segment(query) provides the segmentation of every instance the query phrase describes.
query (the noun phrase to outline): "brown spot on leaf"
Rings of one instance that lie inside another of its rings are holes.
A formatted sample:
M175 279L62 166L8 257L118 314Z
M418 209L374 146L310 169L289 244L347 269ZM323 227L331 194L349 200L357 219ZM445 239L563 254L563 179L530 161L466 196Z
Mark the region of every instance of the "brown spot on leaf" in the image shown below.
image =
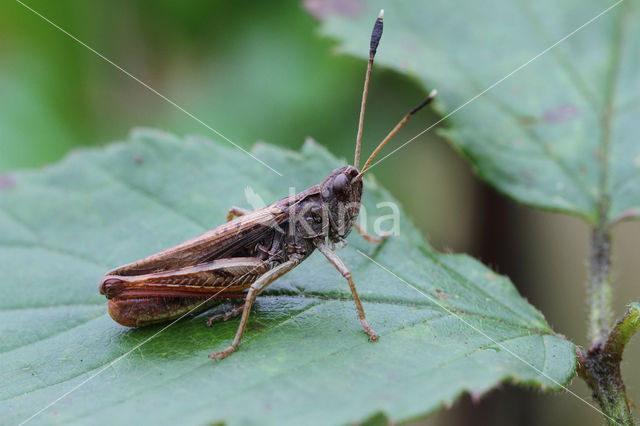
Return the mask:
M135 164L140 164L144 161L143 156L139 153L135 153L133 157L133 162L134 160Z
M442 291L441 289L436 289L435 291L438 298L439 298L444 301L446 301L450 296Z
M15 186L15 181L12 176L8 174L3 174L5 175L0 175L0 190L7 189L9 189Z
M537 123L537 118L532 116L520 116L518 119L519 124L522 126L529 126L533 125Z
M566 121L572 118L577 115L578 111L576 107L572 105L567 104L554 109L548 110L543 114L543 119L547 122L551 123L556 124Z
M601 150L597 148L593 150L593 155L596 161L601 162L604 160L604 157Z
M361 14L364 8L361 0L304 0L304 8L317 19L322 19L330 15L340 15L352 18Z

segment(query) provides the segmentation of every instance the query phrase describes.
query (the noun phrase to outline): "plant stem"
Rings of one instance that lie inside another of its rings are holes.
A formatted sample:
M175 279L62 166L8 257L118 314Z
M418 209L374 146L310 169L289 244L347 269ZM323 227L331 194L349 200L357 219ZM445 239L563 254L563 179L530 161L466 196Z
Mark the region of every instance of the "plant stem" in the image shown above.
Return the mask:
M607 204L606 198L601 205L600 220L597 226L592 230L590 252L589 297L589 334L590 346L587 352L579 348L576 352L578 359L578 373L587 383L593 392L593 396L603 411L609 425L634 425L620 369L622 355L625 345L640 326L640 304L631 304L625 315L611 328L613 314L611 305L612 293L610 282L611 252L611 236L610 229L604 218Z
M612 360L603 350L602 346L594 346L586 353L580 349L576 352L579 362L578 373L592 390L592 394L594 398L598 403L604 414L608 425L615 426L623 425L633 426L633 421L627 399L625 387L620 374L620 363Z
M609 280L611 260L611 235L607 225L601 224L592 230L590 250L589 304L590 302L589 321L589 338L591 345L602 342L606 339L609 332L613 315L611 306L612 294L611 286Z
M595 398L607 417L608 425L634 425L633 420L620 370L620 364L624 347L631 337L640 327L640 304L632 303L623 317L618 321L605 340L592 345L586 353L580 348L577 353L579 364L578 373L586 382L592 390Z

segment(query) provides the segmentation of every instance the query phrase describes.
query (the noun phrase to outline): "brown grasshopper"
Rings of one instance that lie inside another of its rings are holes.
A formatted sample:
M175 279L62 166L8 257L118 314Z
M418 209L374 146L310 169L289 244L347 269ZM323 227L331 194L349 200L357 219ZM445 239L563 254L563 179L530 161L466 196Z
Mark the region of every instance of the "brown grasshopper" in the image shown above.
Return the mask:
M229 211L226 223L199 236L166 250L108 272L100 282L99 291L109 299L108 312L116 322L129 327L136 327L179 318L189 312L209 307L208 302L221 299L245 299L242 303L224 314L214 316L206 323L242 314L239 327L231 345L223 351L211 353L210 359L224 358L236 350L240 343L256 296L274 281L291 270L318 249L348 282L362 327L372 341L379 339L368 323L350 271L332 249L334 243L345 244L345 238L353 227L369 242L378 243L383 239L369 236L356 222L361 204L364 174L379 151L414 113L429 103L437 95L435 90L420 104L411 110L393 129L378 146L367 160L362 171L358 170L365 107L373 61L383 29L382 10L374 25L362 99L356 145L354 165L334 169L321 183L256 211L249 211L233 206Z

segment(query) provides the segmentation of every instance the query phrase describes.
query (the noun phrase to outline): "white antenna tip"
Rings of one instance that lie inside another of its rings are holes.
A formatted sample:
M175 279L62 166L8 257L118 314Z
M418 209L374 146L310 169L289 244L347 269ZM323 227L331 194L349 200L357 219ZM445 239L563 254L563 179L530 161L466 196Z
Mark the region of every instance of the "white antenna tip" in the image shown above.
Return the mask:
M436 89L434 89L430 92L428 97L432 99L436 97L438 92Z
M382 19L384 15L384 9L381 9L379 14L378 17L380 19Z

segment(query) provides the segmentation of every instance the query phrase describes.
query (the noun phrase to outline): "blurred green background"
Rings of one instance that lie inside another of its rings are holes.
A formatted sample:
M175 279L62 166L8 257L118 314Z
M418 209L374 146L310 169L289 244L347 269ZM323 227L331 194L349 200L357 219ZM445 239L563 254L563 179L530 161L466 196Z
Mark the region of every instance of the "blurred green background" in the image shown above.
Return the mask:
M182 2L168 0L144 1L119 0L96 2L31 0L26 4L238 144L249 149L258 140L297 149L309 135L341 157L352 160L365 62L334 52L335 42L319 37L316 23L298 2L256 2L239 6L231 2L197 0ZM399 200L422 233L438 250L470 253L513 280L519 291L544 313L552 327L578 344L585 344L586 322L585 291L588 227L575 218L523 208L499 195L472 176L469 166L432 130L376 167L374 173ZM0 17L0 177L7 169L43 167L62 158L69 150L82 146L98 146L125 138L131 127L154 127L180 135L197 133L221 140L203 126L17 2L4 0ZM573 396L543 394L506 385L474 403L466 395L454 406L416 424L482 424L505 425L602 424L600 415ZM373 72L364 136L366 155L400 118L425 95L424 90L407 78L380 67ZM639 224L623 223L615 229L614 262L616 312L637 295ZM406 141L439 119L428 111L420 113L397 137L396 144ZM622 366L631 400L640 398L640 371L625 361ZM628 347L625 360L639 359L640 345L637 337ZM570 388L590 402L588 388L577 378ZM386 53L383 40L378 55Z

